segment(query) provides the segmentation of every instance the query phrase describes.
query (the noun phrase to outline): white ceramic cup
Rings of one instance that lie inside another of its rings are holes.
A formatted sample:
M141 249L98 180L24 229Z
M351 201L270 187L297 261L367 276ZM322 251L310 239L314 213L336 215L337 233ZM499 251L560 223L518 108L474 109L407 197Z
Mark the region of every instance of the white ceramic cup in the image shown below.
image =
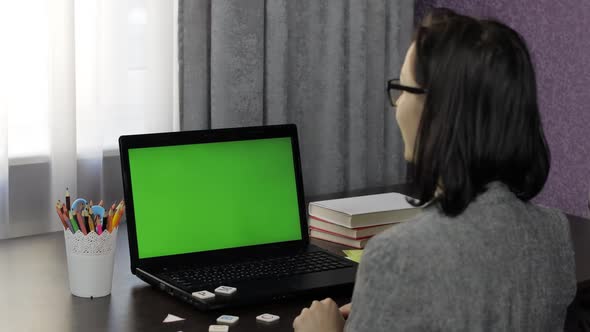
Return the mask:
M64 231L70 291L74 296L89 298L105 296L111 294L117 231L116 228L113 233L103 232L100 236L93 232L85 236L79 231L74 235L68 230Z

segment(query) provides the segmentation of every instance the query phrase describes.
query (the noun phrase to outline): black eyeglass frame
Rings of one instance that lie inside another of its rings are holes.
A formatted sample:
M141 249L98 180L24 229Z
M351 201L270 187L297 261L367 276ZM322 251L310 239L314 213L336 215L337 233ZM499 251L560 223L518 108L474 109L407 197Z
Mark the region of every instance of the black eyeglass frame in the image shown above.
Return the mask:
M395 102L392 98L391 90L403 91L414 94L425 94L428 92L427 89L420 88L416 87L412 87L399 84L399 78L395 78L397 79L391 79L387 81L387 91L390 102L393 107L396 107Z

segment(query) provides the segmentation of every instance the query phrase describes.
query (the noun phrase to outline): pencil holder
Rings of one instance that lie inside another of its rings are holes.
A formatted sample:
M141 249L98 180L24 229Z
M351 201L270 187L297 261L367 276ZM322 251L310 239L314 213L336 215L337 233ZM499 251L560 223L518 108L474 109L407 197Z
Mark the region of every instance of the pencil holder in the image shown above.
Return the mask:
M111 293L115 251L116 247L117 227L111 233L106 231L99 235L94 232L85 235L79 231L74 234L69 230L64 231L70 291L74 296L89 298L106 296Z

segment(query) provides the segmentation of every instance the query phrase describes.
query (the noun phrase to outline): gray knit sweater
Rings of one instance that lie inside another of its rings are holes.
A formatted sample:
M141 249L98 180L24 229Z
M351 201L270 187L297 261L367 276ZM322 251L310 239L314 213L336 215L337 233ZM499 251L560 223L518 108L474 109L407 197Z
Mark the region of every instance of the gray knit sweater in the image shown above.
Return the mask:
M496 182L489 185L487 191L479 195L462 214L453 218L447 217L434 206L426 207L424 212L412 220L393 227L369 241L362 258L352 299L352 310L345 327L347 331L563 331L567 305L572 301L576 291L575 266L567 219L562 213L521 201L503 184Z

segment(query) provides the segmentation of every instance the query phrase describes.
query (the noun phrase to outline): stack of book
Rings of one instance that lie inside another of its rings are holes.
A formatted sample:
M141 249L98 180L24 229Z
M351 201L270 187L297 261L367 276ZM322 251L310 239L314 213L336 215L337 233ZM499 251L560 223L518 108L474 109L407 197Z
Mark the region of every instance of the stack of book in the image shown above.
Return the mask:
M356 248L363 248L371 237L387 229L397 223L410 219L421 211L421 207L416 207L408 203L406 196L398 193L386 193L382 194L369 195L313 202L309 203L308 222L310 233L310 237L324 240Z

